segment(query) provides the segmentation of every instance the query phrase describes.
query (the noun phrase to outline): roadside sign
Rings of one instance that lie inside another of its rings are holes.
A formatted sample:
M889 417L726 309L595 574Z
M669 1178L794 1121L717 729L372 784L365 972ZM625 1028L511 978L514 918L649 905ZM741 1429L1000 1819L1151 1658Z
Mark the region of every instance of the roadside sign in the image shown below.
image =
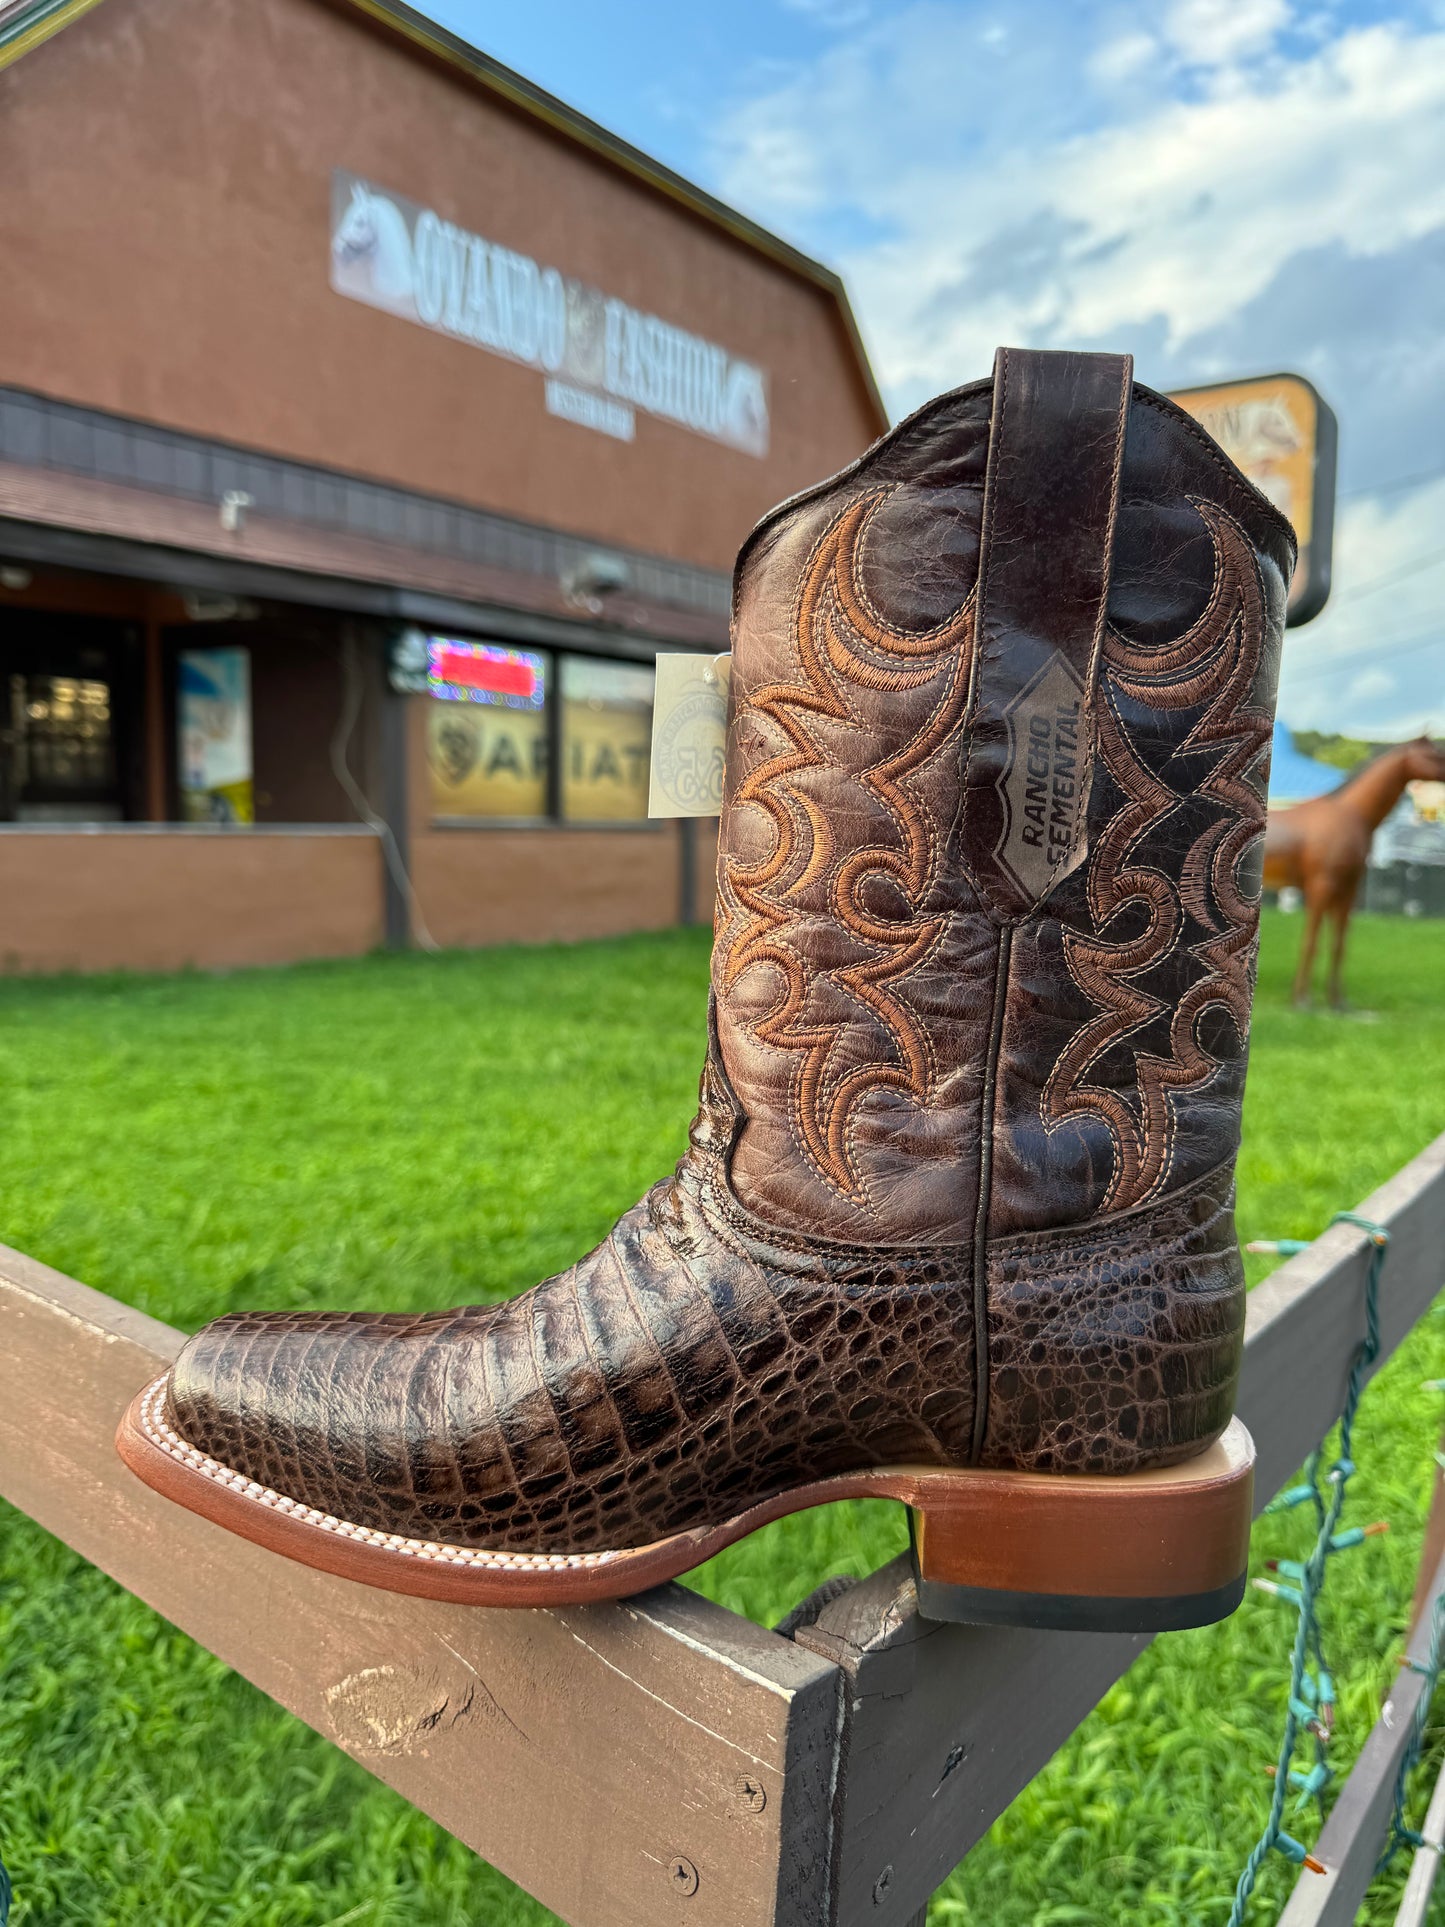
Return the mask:
M1243 472L1290 519L1299 540L1299 557L1289 596L1286 620L1293 627L1309 621L1323 609L1330 589L1337 441L1337 418L1309 381L1294 374L1278 374L1172 391L1171 398L1205 428Z

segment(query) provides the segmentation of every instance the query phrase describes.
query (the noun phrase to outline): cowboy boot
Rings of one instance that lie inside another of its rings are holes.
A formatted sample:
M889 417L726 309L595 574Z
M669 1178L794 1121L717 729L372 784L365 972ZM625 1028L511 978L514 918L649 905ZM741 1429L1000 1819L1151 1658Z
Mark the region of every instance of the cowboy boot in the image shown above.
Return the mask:
M1006 351L993 376L929 403L840 474L782 505L751 534L737 564L731 701L707 1058L688 1152L591 1254L514 1301L423 1316L228 1315L202 1331L122 1422L120 1449L139 1475L186 1505L289 1556L381 1586L483 1604L544 1604L624 1595L679 1573L772 1517L838 1497L893 1495L913 1507L920 1604L934 1616L1123 1630L1198 1623L1233 1609L1243 1586L1253 1453L1232 1411L1242 1338L1243 1282L1231 1208L1257 936L1259 843L1292 532L1192 419L1133 380L1126 357Z

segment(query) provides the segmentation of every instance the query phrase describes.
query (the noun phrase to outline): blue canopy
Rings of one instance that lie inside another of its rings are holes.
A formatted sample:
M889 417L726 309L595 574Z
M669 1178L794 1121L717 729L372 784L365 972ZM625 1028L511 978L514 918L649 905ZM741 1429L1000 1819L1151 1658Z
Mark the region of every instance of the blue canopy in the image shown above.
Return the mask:
M1283 721L1276 721L1274 728L1268 800L1278 805L1305 800L1333 790L1344 780L1344 772L1309 758L1295 748L1290 731Z

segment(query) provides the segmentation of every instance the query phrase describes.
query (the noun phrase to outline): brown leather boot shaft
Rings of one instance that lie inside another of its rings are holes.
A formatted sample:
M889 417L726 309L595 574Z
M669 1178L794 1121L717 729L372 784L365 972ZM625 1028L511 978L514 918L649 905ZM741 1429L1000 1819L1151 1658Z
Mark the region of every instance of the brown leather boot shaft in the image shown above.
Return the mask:
M740 1202L774 1225L845 1240L956 1243L1084 1222L1152 1200L1232 1161L1237 1145L1257 921L1258 850L1285 594L1294 554L1289 528L1182 411L1126 379L1121 359L1006 353L997 378L932 402L847 471L773 513L744 547L737 574L728 793L720 846L714 984L723 1067L742 1114L729 1177Z

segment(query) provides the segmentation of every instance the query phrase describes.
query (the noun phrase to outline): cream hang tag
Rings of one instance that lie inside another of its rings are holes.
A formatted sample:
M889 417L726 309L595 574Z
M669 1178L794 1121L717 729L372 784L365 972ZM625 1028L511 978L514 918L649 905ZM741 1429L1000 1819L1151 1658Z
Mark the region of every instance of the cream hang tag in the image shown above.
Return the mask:
M658 655L652 729L648 815L652 818L708 817L720 815L722 804L731 655L704 655L666 652Z

